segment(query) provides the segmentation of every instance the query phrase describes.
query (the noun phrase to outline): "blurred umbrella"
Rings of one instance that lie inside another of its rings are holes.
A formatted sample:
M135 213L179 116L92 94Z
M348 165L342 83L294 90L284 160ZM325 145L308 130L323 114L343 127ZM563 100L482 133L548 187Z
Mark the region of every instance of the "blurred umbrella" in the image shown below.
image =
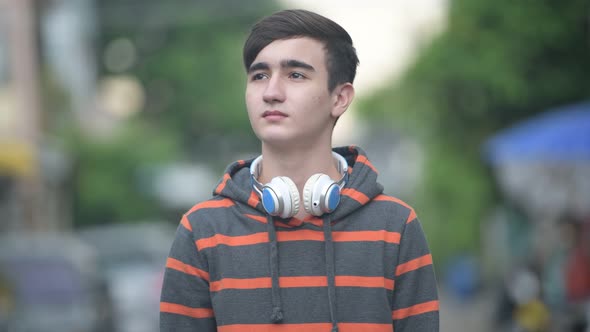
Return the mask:
M516 161L571 162L590 162L590 101L588 101L551 110L517 124L496 134L485 143L484 149L485 159L493 165Z
M483 159L493 167L499 186L508 199L517 203L532 215L547 220L554 220L567 213L582 217L590 215L590 152L590 100L550 110L515 125L496 134L486 141L483 147Z
M486 142L484 151L486 159L492 164L501 164L505 162L518 161L569 162L590 161L590 101L557 108L546 112L527 120L526 120L498 133Z

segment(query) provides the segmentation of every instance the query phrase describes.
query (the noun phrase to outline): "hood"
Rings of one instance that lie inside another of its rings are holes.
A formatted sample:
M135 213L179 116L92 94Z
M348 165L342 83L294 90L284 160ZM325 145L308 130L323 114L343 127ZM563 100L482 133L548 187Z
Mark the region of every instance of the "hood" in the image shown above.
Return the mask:
M354 146L333 148L333 151L343 156L347 162L349 167L348 171L349 173L348 181L342 189L340 202L336 210L330 214L330 219L335 222L345 217L369 202L383 191L383 186L377 182L377 171L368 159L365 153L361 148ZM266 213L256 192L253 190L250 172L250 166L254 159L248 160L239 160L229 165L226 170L222 178L214 189L213 194L229 198L235 201L249 205L264 214Z

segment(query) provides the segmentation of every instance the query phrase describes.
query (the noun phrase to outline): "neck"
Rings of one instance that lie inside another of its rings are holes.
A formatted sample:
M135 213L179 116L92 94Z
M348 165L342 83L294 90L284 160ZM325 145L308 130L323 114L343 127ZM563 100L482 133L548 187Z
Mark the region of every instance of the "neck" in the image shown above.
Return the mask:
M301 191L305 183L310 176L317 173L324 173L336 180L342 176L338 171L337 165L332 155L332 151L330 146L318 148L294 150L286 150L282 148L274 148L263 144L262 151L263 158L262 163L262 170L260 177L260 182L269 182L273 177L280 176L286 176L292 179Z

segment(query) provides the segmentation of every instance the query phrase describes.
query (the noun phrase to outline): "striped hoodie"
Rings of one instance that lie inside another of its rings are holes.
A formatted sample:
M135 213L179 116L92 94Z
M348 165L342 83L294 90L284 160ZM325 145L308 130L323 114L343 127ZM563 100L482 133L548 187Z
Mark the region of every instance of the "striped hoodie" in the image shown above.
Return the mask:
M343 189L340 204L334 212L302 221L295 218L285 219L268 216L251 184L249 167L252 161L238 161L230 165L214 191L213 198L196 205L183 215L167 261L160 303L160 331L281 332L308 331L370 332L439 331L439 320L437 290L431 255L422 229L413 209L400 200L382 193L383 188L377 181L377 171L359 147L341 147L333 150L345 157L349 165L349 178Z

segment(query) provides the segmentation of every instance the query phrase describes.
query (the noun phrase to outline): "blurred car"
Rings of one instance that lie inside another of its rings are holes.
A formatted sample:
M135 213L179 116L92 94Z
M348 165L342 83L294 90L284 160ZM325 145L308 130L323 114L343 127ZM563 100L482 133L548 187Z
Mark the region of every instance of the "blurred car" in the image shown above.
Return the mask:
M120 332L159 332L159 301L165 263L176 229L173 225L153 222L147 223L121 224L105 225L82 229L78 233L81 239L95 248L98 254L98 258L101 271L108 283L108 287L113 303L114 326L113 331Z
M69 234L53 233L11 233L0 235L0 317L0 331L21 332L62 332L75 331L102 332L112 328L111 320L110 300L104 283L97 274L97 264L93 250Z

